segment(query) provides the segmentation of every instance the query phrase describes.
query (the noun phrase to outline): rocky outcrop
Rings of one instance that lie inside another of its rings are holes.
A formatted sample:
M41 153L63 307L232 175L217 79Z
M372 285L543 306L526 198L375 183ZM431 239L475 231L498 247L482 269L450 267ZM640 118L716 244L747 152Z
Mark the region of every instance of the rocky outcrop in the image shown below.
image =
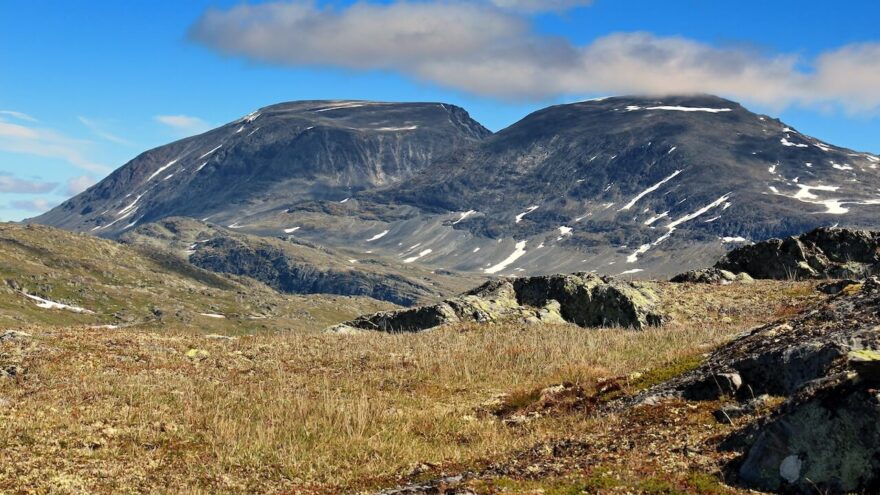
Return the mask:
M760 490L783 491L802 493L876 493L880 487L880 395L870 387L870 383L858 374L843 373L810 383L789 400L765 423L742 435L755 436L738 471L739 482Z
M452 323L512 321L556 323L572 323L583 327L606 326L617 326L640 329L661 324L663 318L656 310L658 296L648 287L587 273L570 274L491 281L469 292L437 304L399 311L383 312L363 316L328 330L336 332L350 332L356 329L392 332L416 332Z
M880 280L871 277L862 284L849 286L837 296L786 322L778 322L750 331L712 353L698 369L637 395L632 401L636 403L651 403L664 396L678 396L690 400L728 399L740 403L722 407L716 416L728 422L741 411L748 415L759 407L754 401L763 394L785 397L785 402L771 415L735 433L724 443L724 447L742 451L742 457L733 469L736 482L755 489L801 493L876 493L880 485L880 354Z
M745 272L757 279L775 279L780 280L834 278L860 278L880 272L880 232L831 228L819 228L808 233L783 239L772 239L733 250L715 264L715 268L735 272Z
M669 280L674 283L691 283L714 284L727 284L735 282L749 283L755 281L748 273L735 273L725 270L717 268L705 268L707 269L694 270L682 273Z

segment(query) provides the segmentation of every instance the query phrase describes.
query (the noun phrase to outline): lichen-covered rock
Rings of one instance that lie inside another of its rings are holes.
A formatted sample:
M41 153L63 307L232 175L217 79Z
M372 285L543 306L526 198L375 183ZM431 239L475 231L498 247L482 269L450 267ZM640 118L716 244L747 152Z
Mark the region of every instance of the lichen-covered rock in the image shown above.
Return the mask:
M750 424L727 439L723 447L742 451L742 462L735 467L739 483L759 490L801 493L877 493L880 488L880 398L877 391L880 380L880 279L869 278L855 290L847 290L785 322L776 322L751 331L716 350L697 369L625 400L625 404L641 404L653 398L678 396L690 400L712 400L725 396L744 403L723 406L715 416L730 422L733 414L752 411L749 400L762 394L788 398L770 417Z
M479 322L518 321L538 323L572 323L582 326L617 326L640 329L649 326L662 324L662 316L654 310L659 301L657 294L647 287L586 273L579 274L493 280L460 296L432 305L397 311L382 312L363 316L329 330L339 333L338 327L391 332L409 332L425 330L447 324L459 322Z
M674 276L670 281L674 283L692 283L715 284L726 284L734 282L749 282L754 280L749 275L744 273L736 274L727 270L716 268L705 268L707 269L693 270Z
M787 401L765 425L761 426L738 471L740 482L755 489L804 493L876 493L880 486L880 396L855 375L846 373L812 383Z
M819 228L808 233L783 239L774 239L738 248L730 252L715 264L714 268L736 272L745 272L757 279L775 279L779 280L829 278L862 278L880 272L880 232L834 228Z

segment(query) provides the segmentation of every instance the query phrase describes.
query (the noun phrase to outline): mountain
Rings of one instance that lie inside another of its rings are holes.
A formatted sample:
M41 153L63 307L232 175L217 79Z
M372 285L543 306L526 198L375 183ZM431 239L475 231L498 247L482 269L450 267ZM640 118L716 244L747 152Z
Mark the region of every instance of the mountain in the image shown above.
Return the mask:
M126 164L95 186L34 220L39 223L106 236L116 235L136 225L171 216L242 218L249 215L281 208L307 199L342 200L364 189L398 183L412 176L446 153L486 137L490 132L473 120L460 108L444 104L349 101L305 101L269 106L209 132L145 152Z
M369 254L434 269L488 275L531 275L581 271L634 276L666 276L713 262L734 246L769 237L783 237L822 226L877 227L880 210L880 157L830 145L801 133L778 120L751 112L737 103L709 95L660 97L616 97L548 107L491 136L462 110L446 105L351 102L303 102L270 107L222 128L144 154L90 190L38 218L37 222L112 236L139 224L173 215L192 216L250 234L273 236L287 234L329 249L343 248L356 259ZM305 129L320 122L320 137Z
M145 246L128 246L114 241L43 226L0 223L0 326L7 327L24 324L67 325L90 325L102 328L167 326L201 332L205 329L235 333L263 330L303 330L341 322L367 312L395 308L391 304L364 297L313 296L305 297L283 295L247 277L215 274Z
M353 216L363 221L379 221L366 232L355 231L355 238L369 238L369 232L390 232L378 244L390 247L419 245L419 250L433 250L418 261L455 270L514 275L584 271L616 274L667 275L684 268L710 263L732 247L773 236L786 236L821 226L837 224L854 227L876 227L880 210L880 157L833 146L803 134L776 119L753 113L736 103L713 96L682 96L662 98L620 97L555 106L540 111L466 149L438 161L421 174L400 185L357 194L343 214L315 215L320 208L301 206L285 219L297 225L322 226L333 236L347 235L344 226Z
M455 294L464 290L467 283L476 281L460 274L432 272L417 265L404 265L375 256L368 255L359 259L352 258L354 254L339 250L333 250L290 236L273 237L248 235L190 219L172 217L157 222L139 226L123 234L120 239L123 243L162 251L209 271L250 277L284 293L299 294L334 294L356 296L365 296L406 306L438 300L443 296Z

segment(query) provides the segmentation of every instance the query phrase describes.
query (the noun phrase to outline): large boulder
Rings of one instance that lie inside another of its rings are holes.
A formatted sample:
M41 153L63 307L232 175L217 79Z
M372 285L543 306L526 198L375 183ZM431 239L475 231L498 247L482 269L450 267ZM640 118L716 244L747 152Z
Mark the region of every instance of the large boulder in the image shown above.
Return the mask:
M834 278L860 278L880 272L880 232L834 228L819 228L808 233L783 239L774 239L738 248L730 252L715 264L715 268L737 273L745 272L757 279L775 279L780 280Z
M659 299L655 292L646 286L621 281L588 273L494 280L460 296L432 305L397 311L382 312L363 316L329 329L336 332L343 333L356 329L392 332L416 332L456 322L485 322L512 321L558 323L568 322L586 327L601 326L616 326L639 329L662 324L662 317L655 309Z
M689 400L733 400L745 405L763 394L787 398L773 415L736 432L724 443L725 447L740 450L743 456L734 469L738 483L761 490L801 493L877 493L880 488L880 367L880 280L870 277L856 290L847 290L787 321L780 321L749 331L713 352L697 369L627 399L624 404L649 403L659 397L677 396Z
M789 399L765 424L761 425L738 471L739 482L760 490L805 493L877 493L880 488L880 398L869 382L854 374L843 373L810 383Z

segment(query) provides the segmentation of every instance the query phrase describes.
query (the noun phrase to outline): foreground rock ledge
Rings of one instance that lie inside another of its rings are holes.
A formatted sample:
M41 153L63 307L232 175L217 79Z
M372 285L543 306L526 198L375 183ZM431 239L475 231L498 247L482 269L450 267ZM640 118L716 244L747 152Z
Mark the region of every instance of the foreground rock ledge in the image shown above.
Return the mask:
M870 277L862 284L810 309L787 321L776 322L748 332L712 353L699 368L627 400L627 404L652 404L663 398L676 396L691 400L729 399L747 405L764 394L786 398L784 402L772 415L747 426L727 439L721 447L743 453L740 461L732 467L733 482L760 490L789 493L880 493L880 328L880 280Z
M448 324L463 322L488 322L571 323L584 327L606 327L615 326L638 329L662 324L662 316L655 310L660 298L646 285L626 282L589 273L494 280L460 296L432 305L397 311L381 312L369 315L329 328L329 332L348 333L363 330L374 330L388 332L417 332Z

